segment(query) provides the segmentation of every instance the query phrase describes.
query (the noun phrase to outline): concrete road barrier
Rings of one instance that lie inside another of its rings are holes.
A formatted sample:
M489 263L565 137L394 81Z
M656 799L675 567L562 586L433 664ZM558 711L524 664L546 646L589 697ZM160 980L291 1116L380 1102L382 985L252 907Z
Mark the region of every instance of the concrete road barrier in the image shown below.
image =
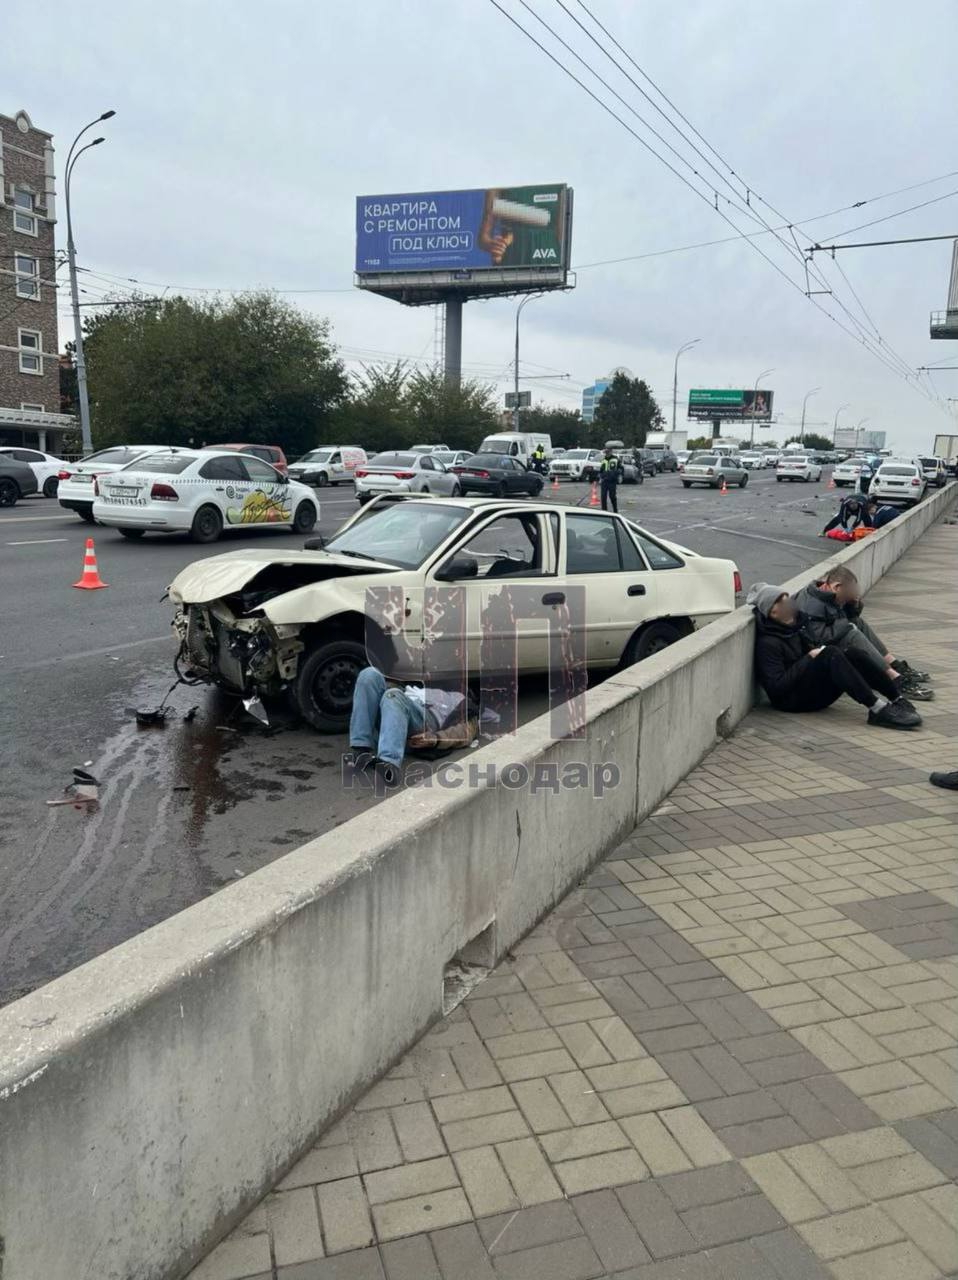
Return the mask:
M0 1011L0 1277L4 1280L168 1280L182 1276L257 1201L350 1101L391 1065L442 1011L444 968L455 956L490 965L552 907L601 855L625 836L753 705L751 611L743 609L589 691L587 737L551 741L548 715L523 727L514 737L472 752L465 761L487 785L411 790L364 814ZM797 589L830 563L849 562L866 590L954 503L958 488L953 483L881 531L784 585ZM523 782L524 772L546 784L535 791Z

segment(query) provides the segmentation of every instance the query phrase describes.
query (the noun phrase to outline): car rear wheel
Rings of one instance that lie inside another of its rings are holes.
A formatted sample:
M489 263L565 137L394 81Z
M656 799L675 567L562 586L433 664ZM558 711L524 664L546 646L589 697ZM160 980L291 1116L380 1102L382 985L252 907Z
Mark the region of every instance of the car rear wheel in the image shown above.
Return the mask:
M359 673L368 663L365 647L359 642L343 638L320 642L301 662L293 691L295 705L305 721L322 733L340 733L348 728L355 684Z
M42 491L44 496L48 498L56 497L59 483L58 477L54 476L50 476L45 480Z
M145 532L143 529L133 528L119 528L118 532L125 538L131 540L137 540L143 537Z
M13 507L21 496L19 487L15 481L9 478L2 478L0 481L0 507Z
M623 665L628 666L641 661L677 642L682 636L681 631L673 624L663 621L658 621L650 624L630 640L623 657Z
M506 481L500 481L496 489L496 493L499 498L503 498L507 496L508 488Z
M778 483L782 483L784 478L780 476L776 476L776 482Z
M317 514L314 506L311 502L305 501L300 503L295 512L293 523L293 531L299 534L309 533L316 526Z
M453 488L451 494L452 497L458 497L462 496L463 491L459 483L456 483Z
M195 513L190 532L190 538L194 543L205 544L215 542L221 536L223 529L223 518L218 508L211 505L204 505Z
M748 473L744 474L739 482L739 488L743 489L747 486L748 482Z
M530 491L530 496L534 497L538 497L540 496L544 486L543 482L540 478L533 486Z
M689 489L692 487L692 482L684 480L682 482L684 488Z

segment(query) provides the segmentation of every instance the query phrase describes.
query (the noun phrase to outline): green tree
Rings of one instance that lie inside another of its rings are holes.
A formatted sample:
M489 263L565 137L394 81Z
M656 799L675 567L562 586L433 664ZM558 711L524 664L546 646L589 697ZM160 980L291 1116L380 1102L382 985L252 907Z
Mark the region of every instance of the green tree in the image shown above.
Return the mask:
M419 437L410 443L446 443L453 449L476 449L485 436L500 429L493 387L474 380L463 380L459 386L448 384L441 370L416 370L409 375L404 391L403 399Z
M801 443L805 447L814 451L828 451L832 449L833 445L831 440L824 436L813 432L806 432L804 436L804 440L798 435L790 437L785 443Z
M776 441L772 439L764 440L757 443L756 447L760 449L775 450L779 447Z
M120 442L180 445L249 442L278 444L292 457L323 441L332 410L348 389L344 370L331 342L328 321L304 313L271 292L255 292L219 302L176 297L100 311L84 326L94 439L98 446Z
M402 360L390 365L364 366L359 372L350 375L348 394L332 415L330 439L342 444L358 445L372 454L388 449L402 448L418 442L412 439L416 428L410 418L409 407L403 399L408 376L408 367Z
M704 436L688 439L686 447L691 451L708 450L711 446L711 441L710 437Z
M619 372L601 397L596 407L592 433L592 443L598 444L611 437L620 439L628 446L644 446L648 432L664 426L664 418L647 384L641 379L631 379Z

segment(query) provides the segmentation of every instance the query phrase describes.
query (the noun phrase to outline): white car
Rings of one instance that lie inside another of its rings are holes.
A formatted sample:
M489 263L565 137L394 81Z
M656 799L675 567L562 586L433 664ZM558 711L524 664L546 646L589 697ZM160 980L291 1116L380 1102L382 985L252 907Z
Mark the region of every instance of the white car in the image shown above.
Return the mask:
M60 472L57 494L60 507L76 512L86 523L93 523L94 484L98 476L110 474L151 453L163 450L164 446L120 445L104 449L82 458L79 462L67 464Z
M601 451L592 449L578 448L569 450L560 457L552 459L549 465L549 475L559 480L590 481L598 476L603 455Z
M800 454L786 454L781 457L776 466L776 480L780 483L786 480L793 482L797 480L807 483L813 481L820 481L822 476L822 465L815 462L812 456Z
M765 451L763 454L766 466L774 468L783 455L780 451Z
M51 498L56 496L59 482L59 473L68 466L66 462L52 455L29 447L16 445L17 446L0 446L0 452L29 465L37 480L39 491L46 497Z
M148 532L187 532L196 543L214 543L228 526L276 525L303 534L311 531L319 517L319 507L312 488L287 478L260 458L230 450L206 449L201 451L181 449L155 452L138 459L122 470L99 476L94 484L93 517L100 524L118 529L125 538L138 539Z
M870 480L872 475L872 468L864 458L850 457L839 463L833 468L832 479L836 487L858 487L863 473L866 482Z
M445 452L438 452L433 454L434 459L438 460L448 469L462 465L475 455L471 450L462 450L454 451L450 450Z
M423 493L444 496L456 496L461 492L458 477L449 471L435 455L409 451L401 452L386 452L378 454L355 472L355 492L361 505L384 493Z
M747 450L739 453L739 459L742 465L750 470L765 469L767 464L765 456L762 452L753 450Z
M452 452L447 444L419 444L411 447L410 452L428 455L446 453Z
M919 463L906 459L885 459L881 464L873 476L869 489L869 495L886 502L900 502L910 506L919 503L925 495L927 483L923 470Z
M927 484L941 487L947 482L948 476L946 464L942 458L935 456L922 456L918 460L921 465Z
M367 462L367 454L362 448L350 446L329 446L311 450L288 466L287 472L291 479L315 487L353 482L355 470Z
M503 671L548 672L551 634L559 606L568 606L568 647L588 668L607 670L637 662L733 610L740 581L733 561L704 557L649 534L620 515L539 502L477 498L442 500L398 496L381 498L358 513L320 548L278 555L263 547L197 560L182 570L169 587L183 662L195 676L247 696L289 693L303 718L320 731L339 732L348 724L355 678L373 655L379 668L396 679L448 681L477 675L497 660L493 641L501 642Z

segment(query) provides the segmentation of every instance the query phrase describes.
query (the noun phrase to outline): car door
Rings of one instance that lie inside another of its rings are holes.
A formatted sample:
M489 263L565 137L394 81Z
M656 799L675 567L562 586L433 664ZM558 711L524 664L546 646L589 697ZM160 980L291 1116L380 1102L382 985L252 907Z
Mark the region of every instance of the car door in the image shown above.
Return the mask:
M212 501L219 507L225 524L234 525L250 522L243 517L244 510L248 508L247 500L253 491L253 485L239 454L225 453L208 459L199 469L198 474L206 483L198 487L191 496L191 505L194 510L205 502Z
M584 648L589 666L614 666L618 663L632 634L648 618L657 616L657 585L653 575L622 520L614 515L573 511L565 511L559 590L566 589L571 601L574 588L582 588L582 608L571 608L573 629L584 633L577 643Z
M239 455L248 479L248 488L240 508L240 519L236 520L227 515L229 523L252 524L269 524L292 525L293 515L290 487L273 466L257 457L249 455Z
M438 585L460 585L465 591L465 645L469 671L529 672L549 669L551 607L556 603L559 519L557 513L510 511L493 516L476 531L466 535L428 576ZM445 576L451 563L474 566L474 571L450 579ZM452 652L436 653L441 662L451 664ZM451 634L448 643L456 643Z

